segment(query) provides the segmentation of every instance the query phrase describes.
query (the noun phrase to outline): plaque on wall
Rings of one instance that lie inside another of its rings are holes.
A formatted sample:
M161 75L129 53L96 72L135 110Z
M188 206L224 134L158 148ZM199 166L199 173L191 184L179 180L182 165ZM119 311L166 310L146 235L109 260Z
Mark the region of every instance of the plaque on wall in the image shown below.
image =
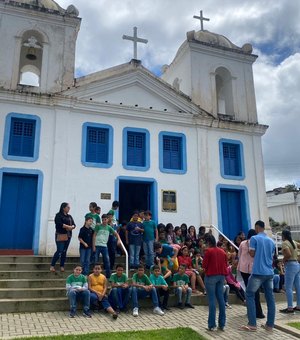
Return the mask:
M104 200L111 200L111 193L101 193L101 194L100 198Z
M176 195L176 191L172 190L162 190L162 211L165 212L177 212L177 206Z

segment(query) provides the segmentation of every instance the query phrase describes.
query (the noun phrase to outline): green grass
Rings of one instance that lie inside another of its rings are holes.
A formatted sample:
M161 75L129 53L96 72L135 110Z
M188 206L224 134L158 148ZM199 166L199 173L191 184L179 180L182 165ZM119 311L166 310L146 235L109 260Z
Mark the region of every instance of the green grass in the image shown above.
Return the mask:
M288 325L295 328L300 330L300 322L291 322L293 323L288 323Z
M183 340L187 339L192 340L205 340L205 338L201 336L196 332L189 328L176 328L172 329L167 329L144 331L136 331L120 332L98 333L93 333L77 335L62 335L56 336L36 337L18 338L18 340L39 340L43 339L52 340L57 340L61 339L66 340L81 340L85 339L92 340L147 340L162 340L160 339L169 340Z

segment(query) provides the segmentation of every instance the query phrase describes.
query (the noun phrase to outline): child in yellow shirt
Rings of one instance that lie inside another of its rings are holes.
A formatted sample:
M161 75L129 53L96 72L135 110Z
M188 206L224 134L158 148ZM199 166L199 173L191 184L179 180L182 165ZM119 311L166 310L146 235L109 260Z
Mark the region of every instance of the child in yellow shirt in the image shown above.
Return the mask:
M101 270L101 265L96 263L93 269L93 273L89 275L88 280L88 287L90 291L90 303L91 307L94 307L99 308L100 306L101 305L105 311L112 315L113 319L117 319L118 315L111 306L106 296L107 288L107 280L105 276L106 275L101 274L102 268Z

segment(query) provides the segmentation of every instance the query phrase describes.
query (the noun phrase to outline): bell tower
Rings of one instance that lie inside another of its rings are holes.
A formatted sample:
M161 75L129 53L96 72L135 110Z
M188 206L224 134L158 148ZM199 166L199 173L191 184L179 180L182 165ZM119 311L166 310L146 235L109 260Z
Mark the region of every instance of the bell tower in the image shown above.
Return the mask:
M48 93L52 93L59 92L73 85L74 79L76 38L80 27L81 19L78 17L79 13L75 6L71 5L66 9L61 8L54 0L0 0L0 47L0 87L10 90L26 90L27 92Z

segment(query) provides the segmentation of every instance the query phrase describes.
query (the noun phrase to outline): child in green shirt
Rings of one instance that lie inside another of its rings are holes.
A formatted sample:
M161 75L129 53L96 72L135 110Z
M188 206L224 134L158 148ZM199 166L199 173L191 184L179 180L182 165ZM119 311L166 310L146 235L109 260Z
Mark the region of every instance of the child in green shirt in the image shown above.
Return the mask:
M185 274L186 266L182 264L183 265L180 265L178 269L178 273L174 274L173 277L173 286L175 289L175 294L178 298L178 302L177 307L181 309L185 308L184 307L182 299L183 295L186 295L185 306L186 307L190 308L194 308L190 301L191 297L192 291L191 287L188 286L189 281L189 277Z
M114 309L118 312L122 311L126 312L129 299L131 295L131 288L130 286L129 288L127 275L124 272L124 266L121 264L117 264L116 267L116 273L112 274L109 280L111 284L112 288L109 297L109 299Z
M164 315L164 313L159 306L159 303L156 290L147 276L144 271L144 266L140 265L138 268L137 273L134 274L132 278L132 296L133 312L133 316L137 317L138 315L139 308L138 301L139 298L144 298L148 296L151 296L152 301L154 309L153 310L154 314L163 315Z
M163 311L165 310L169 310L168 305L167 307L169 296L169 288L167 283L161 273L160 267L158 265L154 265L153 268L153 272L150 276L150 280L156 290L160 306ZM160 298L163 297L163 301L161 305Z
M81 299L83 303L83 316L86 317L91 318L91 315L89 311L90 307L90 293L88 289L88 285L86 277L82 273L82 269L81 265L76 265L72 274L67 277L66 284L67 295L69 299L70 305L70 315L69 313L70 318L74 318L76 314L77 302L78 299Z

